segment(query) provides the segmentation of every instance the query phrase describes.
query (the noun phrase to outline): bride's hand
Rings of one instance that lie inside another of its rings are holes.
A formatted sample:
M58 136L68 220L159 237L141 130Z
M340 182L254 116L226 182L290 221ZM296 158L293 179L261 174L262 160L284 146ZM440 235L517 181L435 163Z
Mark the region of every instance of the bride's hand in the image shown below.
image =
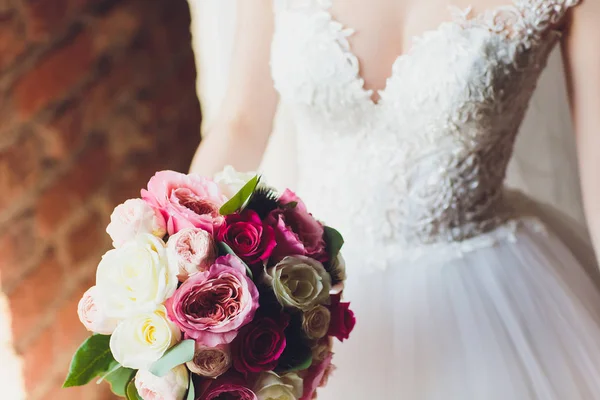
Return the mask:
M210 127L204 121L203 132L203 140L192 162L191 171L207 176L211 176L220 171L227 165L233 165L238 171L257 170L271 133L277 102L277 97L269 69L270 49L273 31L273 19L272 0L242 1L237 3L237 24L234 50L228 83L228 88L221 106L214 121L210 121Z

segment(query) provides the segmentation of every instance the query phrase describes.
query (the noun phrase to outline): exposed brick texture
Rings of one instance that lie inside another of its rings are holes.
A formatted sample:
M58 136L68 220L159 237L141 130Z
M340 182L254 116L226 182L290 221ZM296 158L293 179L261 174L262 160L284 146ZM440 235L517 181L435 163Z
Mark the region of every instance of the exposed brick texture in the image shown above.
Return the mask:
M78 320L76 310L81 294L94 283L97 262L111 244L105 230L113 207L128 198L135 197L153 173L160 169L187 170L199 138L200 113L195 91L195 68L191 46L189 9L185 0L0 0L0 121L0 217L0 295L6 296L11 316L14 349L22 360L27 399L66 399L105 400L113 398L107 385L91 384L84 388L61 389L71 355L88 334Z

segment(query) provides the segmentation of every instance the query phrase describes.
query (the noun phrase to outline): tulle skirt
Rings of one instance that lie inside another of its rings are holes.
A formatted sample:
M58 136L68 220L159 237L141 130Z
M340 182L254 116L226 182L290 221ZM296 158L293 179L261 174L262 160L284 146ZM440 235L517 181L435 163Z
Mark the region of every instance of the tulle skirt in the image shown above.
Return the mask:
M475 246L459 255L448 245L429 249L409 262L400 257L397 264L379 272L365 275L352 270L359 260L348 260L348 278L345 294L356 314L358 323L350 339L334 348L336 370L330 378L327 387L320 389L318 399L494 400L600 400L600 296L595 258L586 236L555 211L538 206L536 219L525 218L511 235L492 232L485 235L497 237L490 246Z

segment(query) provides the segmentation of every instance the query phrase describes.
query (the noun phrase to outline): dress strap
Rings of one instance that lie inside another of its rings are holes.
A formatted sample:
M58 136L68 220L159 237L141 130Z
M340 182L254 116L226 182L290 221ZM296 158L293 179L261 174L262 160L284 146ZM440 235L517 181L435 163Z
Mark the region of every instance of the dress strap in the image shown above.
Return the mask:
M292 11L313 12L321 10L325 10L331 7L331 0L274 0L274 9L276 13L284 11Z

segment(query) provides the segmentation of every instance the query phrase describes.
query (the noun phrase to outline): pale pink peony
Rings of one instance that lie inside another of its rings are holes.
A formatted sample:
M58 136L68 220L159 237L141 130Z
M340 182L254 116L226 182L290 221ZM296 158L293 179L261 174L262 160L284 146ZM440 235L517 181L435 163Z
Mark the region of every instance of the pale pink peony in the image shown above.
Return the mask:
M147 233L162 238L166 233L166 222L162 214L152 207L142 199L129 199L115 208L110 218L111 220L106 230L112 239L114 248L122 246L126 242L132 240L136 235Z
M215 243L211 234L204 230L199 228L185 228L169 238L167 245L167 254L170 266L178 271L178 277L179 281L183 282L193 275L199 272L207 271L216 259L217 251Z
M182 364L170 370L164 377L157 377L150 372L145 370L139 370L136 375L134 383L140 397L144 400L183 400L188 388L189 381L187 369Z
M149 181L147 190L141 190L142 198L152 206L160 211L167 222L167 232L172 235L185 228L194 227L201 228L212 233L214 228L219 226L224 221L219 212L220 207L225 203L226 199L215 182L209 179L193 174L187 175L172 171L159 171Z
M230 343L237 335L240 328L252 321L258 306L259 293L255 285L250 278L246 276L245 267L237 257L231 255L218 258L208 271L199 272L185 281L175 293L166 303L170 319L184 332L186 337L195 339L197 343L210 347Z
M107 317L102 307L102 303L99 299L99 292L96 286L93 286L85 292L78 305L78 315L80 320L87 330L96 333L107 335L112 334L120 320Z

